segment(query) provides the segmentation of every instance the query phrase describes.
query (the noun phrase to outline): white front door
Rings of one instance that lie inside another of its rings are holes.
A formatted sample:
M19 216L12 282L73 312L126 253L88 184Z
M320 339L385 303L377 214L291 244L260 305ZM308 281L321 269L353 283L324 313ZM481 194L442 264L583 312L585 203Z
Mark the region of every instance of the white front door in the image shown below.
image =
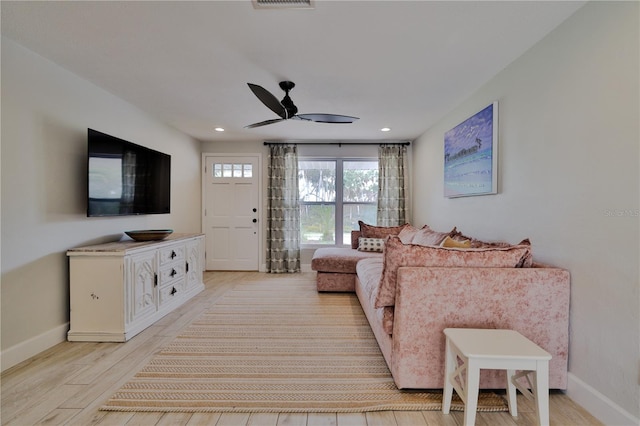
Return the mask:
M203 189L204 208L203 227L206 238L206 270L259 270L260 230L260 156L256 154L240 155L224 155L204 154Z

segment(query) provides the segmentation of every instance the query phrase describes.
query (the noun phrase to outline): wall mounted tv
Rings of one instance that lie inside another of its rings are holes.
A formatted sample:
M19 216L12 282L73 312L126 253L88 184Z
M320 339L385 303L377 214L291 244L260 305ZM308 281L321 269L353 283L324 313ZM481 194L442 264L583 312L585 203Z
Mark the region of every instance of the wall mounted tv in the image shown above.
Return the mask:
M92 129L88 129L87 216L116 216L170 213L171 156L100 132Z

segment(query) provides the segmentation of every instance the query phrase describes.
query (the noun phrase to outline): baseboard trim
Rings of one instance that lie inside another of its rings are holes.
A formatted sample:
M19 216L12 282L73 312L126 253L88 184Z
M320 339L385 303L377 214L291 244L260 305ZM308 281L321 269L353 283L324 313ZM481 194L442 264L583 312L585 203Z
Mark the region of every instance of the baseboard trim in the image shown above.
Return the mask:
M613 401L569 372L568 377L568 385L566 393L571 399L591 413L595 417L606 425L613 426L617 426L640 425L640 419L635 417L619 406Z
M66 336L69 329L69 324L68 322L48 331L11 347L5 350L0 353L0 368L2 372L24 361L53 346L66 340Z

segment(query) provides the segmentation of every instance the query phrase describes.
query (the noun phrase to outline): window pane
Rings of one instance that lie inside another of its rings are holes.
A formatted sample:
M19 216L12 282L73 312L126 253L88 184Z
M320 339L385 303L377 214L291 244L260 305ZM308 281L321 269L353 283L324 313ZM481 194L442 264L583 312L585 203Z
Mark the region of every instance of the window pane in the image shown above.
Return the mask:
M230 164L223 164L223 177L232 177L232 165Z
M345 161L343 168L343 201L348 202L377 202L378 184L378 163L375 161Z
M216 163L215 165L214 163L214 177L222 177L222 164L220 164Z
M252 164L245 164L243 165L244 171L244 177L247 178L251 178L252 176Z
M326 244L331 245L335 244L335 205L300 205L300 218L301 244Z
M242 164L233 164L233 177L237 178L241 178L242 176Z
M351 230L355 230L359 229L358 221L361 220L365 223L375 225L377 220L377 204L345 204L343 207L343 243L348 244L351 240Z
M336 163L333 161L299 161L299 187L300 201L311 202L334 202L336 198L336 193L335 189L336 181Z

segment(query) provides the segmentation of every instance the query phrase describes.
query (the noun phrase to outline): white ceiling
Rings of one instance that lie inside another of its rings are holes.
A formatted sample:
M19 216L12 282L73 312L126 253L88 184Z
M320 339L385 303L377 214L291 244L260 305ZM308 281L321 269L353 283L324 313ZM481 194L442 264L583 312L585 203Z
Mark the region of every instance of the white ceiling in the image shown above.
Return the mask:
M343 1L315 0L315 9L254 9L250 0L221 1L61 2L1 2L1 26L2 34L192 136L203 141L312 139L363 140L413 140L552 30L585 3L576 1L471 1ZM277 117L250 92L246 82L261 85L280 99L284 95L277 82L287 79L297 83L290 95L302 113L333 113L361 117L354 124L329 124L289 121L253 129L244 129L244 125ZM227 129L224 133L213 132L218 125ZM387 134L378 130L386 126L393 128Z

